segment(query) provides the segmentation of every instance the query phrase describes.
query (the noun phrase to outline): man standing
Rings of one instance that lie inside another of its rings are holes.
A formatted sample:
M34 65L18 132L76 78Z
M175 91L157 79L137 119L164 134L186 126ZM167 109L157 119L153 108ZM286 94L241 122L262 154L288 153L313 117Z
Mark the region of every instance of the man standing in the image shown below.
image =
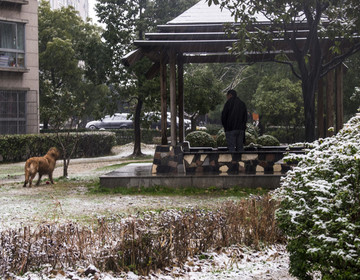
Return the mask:
M227 101L224 106L222 113L222 124L224 128L227 142L229 151L242 151L244 143L247 118L247 108L244 102L239 99L235 90L229 90L227 93Z

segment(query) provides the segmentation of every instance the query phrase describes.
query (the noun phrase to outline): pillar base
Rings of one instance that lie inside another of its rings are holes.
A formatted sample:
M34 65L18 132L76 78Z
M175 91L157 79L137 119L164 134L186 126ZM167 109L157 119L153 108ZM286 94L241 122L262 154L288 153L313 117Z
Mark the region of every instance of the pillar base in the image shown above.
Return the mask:
M185 173L185 170L183 162L183 150L182 146L162 145L156 146L154 157L152 168L152 174L178 174Z

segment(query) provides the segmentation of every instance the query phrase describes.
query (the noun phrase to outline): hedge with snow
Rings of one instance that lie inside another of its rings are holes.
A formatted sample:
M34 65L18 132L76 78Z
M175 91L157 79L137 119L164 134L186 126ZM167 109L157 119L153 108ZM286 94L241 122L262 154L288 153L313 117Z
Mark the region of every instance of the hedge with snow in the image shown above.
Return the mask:
M290 254L290 272L300 279L312 279L311 275L320 273L323 279L360 279L360 131L360 114L350 120L338 134L332 137L313 142L304 155L289 155L288 160L299 160L299 164L283 178L278 194L282 201L280 209L277 213L278 222L283 231L288 235L288 250Z

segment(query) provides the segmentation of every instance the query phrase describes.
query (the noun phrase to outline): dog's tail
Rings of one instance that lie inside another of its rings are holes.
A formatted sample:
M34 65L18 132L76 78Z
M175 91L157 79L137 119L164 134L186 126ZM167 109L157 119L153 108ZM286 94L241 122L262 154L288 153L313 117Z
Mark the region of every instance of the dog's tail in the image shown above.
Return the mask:
M23 187L26 187L27 183L31 182L30 183L30 187L31 186L32 180L36 173L37 173L38 169L37 164L34 162L30 160L28 160L25 164L25 179Z
M34 162L27 162L25 166L25 174L36 174L38 170L38 165Z

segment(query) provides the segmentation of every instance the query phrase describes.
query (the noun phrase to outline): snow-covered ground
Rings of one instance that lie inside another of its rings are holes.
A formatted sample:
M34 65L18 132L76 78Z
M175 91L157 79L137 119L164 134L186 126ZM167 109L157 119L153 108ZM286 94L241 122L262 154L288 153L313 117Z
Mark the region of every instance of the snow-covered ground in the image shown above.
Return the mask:
M114 214L119 213L123 214L155 209L181 208L194 206L205 207L214 207L228 198L216 198L149 196L103 195L89 195L87 187L81 184L71 188L42 184L38 187L28 188L22 188L23 175L13 176L9 170L9 175L0 180L0 231L10 228L16 228L30 224L34 226L44 220L49 220L58 222L75 221L87 222L98 215ZM103 279L107 280L124 279L162 279L166 280L179 279L245 279L259 279L287 280L295 279L288 274L289 258L284 245L278 245L265 248L260 251L238 245L218 251L208 252L188 260L182 267L173 267L160 271L153 272L147 277L137 275L131 272L118 275L98 271L93 267L63 270L54 270L46 265L40 272L33 272L14 278L19 280L58 279ZM98 168L122 162L126 156L131 155L133 146L130 144L116 148L114 156L92 159L79 159L70 161L69 174L70 179L95 176L107 172ZM17 174L22 174L23 163L0 166L12 170ZM143 153L150 155L154 153L154 145L143 145ZM53 177L60 177L62 169L60 161Z

